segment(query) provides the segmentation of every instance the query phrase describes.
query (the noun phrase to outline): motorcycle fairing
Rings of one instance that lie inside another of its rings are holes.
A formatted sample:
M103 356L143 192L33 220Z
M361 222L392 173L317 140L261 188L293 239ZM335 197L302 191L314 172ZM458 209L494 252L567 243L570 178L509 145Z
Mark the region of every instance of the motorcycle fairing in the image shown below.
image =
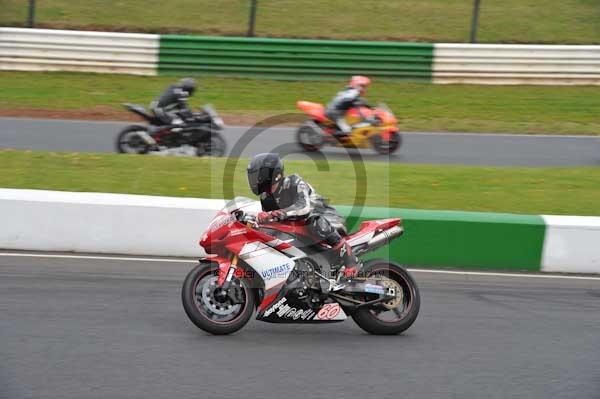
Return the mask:
M377 108L372 108L362 105L358 105L349 109L345 115L346 122L353 127L351 134L347 136L335 137L334 134L336 132L335 123L327 117L323 105L316 103L305 101L298 101L296 105L301 110L310 117L310 122L314 123L313 130L320 131L323 136L324 142L335 146L359 148L368 148L372 146L371 138L375 136L379 136L383 142L390 143L400 130L397 125L398 121L390 109L384 104L378 104ZM379 120L376 124L365 120L375 118Z
M137 104L128 103L124 103L123 106L132 112L146 120L146 121L152 125L157 125L161 124L161 120L154 115L154 114L147 110L144 106Z
M154 118L146 109L144 106L138 104L128 103L124 103L123 106L132 112L136 114L149 121L153 120Z
M298 299L293 295L289 289L284 288L277 297L270 305L260 309L256 317L257 320L274 323L317 323L340 322L345 320L347 316L338 302L329 302L322 305L315 309L311 308L306 302Z
M352 234L347 237L347 241L353 249L359 245L367 243L378 231L382 231L401 224L401 218L391 218L389 219L373 220L362 222L359 228L356 232Z
M339 303L333 301L323 304L316 308L311 307L306 299L298 299L298 285L294 285L295 280L290 281L290 276L298 266L297 259L309 256L314 257L314 251L320 250L318 256L328 258L328 252L326 248L317 249L315 243L303 248L306 252L273 235L279 231L283 237L308 237L307 223L300 221L285 223L273 223L266 225L264 230L250 229L235 218L234 211L243 208L253 208L257 202L241 198L237 198L228 203L213 219L199 243L208 251L214 243L222 241L229 237L225 246L229 252L236 255L244 263L235 265L229 260L221 256L209 256L207 259L219 264L219 285L223 284L228 275L240 277L249 272L254 273L263 284L264 290L256 318L264 321L276 323L316 323L342 321L348 317ZM380 232L400 224L400 218L363 222L358 231L346 238L353 248L366 244Z
M266 291L285 282L293 269L295 264L294 260L263 242L257 241L246 243L239 252L239 257L253 269L260 276L264 283Z
M298 101L296 104L298 108L304 112L308 115L313 119L319 122L324 122L329 120L325 114L325 109L322 104L306 101Z
M259 241L248 242L240 249L239 258L243 261L258 274L259 278L263 281L265 291L264 298L259 306L256 319L276 323L285 323L332 322L345 320L347 316L338 303L334 302L324 304L316 309L311 308L306 301L299 300L293 291L294 287L288 285L292 273L296 266L296 261L289 256L307 256L301 251L278 239L274 239L266 243ZM225 277L230 269L224 264L220 272ZM237 267L236 272L242 269Z

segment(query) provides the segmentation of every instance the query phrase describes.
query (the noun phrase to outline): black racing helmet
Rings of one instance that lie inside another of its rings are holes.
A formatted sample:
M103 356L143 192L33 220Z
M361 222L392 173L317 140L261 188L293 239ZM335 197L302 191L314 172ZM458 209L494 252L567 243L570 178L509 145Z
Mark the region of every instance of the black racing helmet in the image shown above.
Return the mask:
M279 182L283 178L284 168L283 163L278 154L274 153L263 153L255 156L250 162L247 168L248 181L250 188L255 195L259 195L263 193L271 194L273 185Z
M195 79L191 78L187 77L189 78L184 78L180 80L179 79L178 85L181 89L189 93L190 97L193 94L196 89L197 83Z

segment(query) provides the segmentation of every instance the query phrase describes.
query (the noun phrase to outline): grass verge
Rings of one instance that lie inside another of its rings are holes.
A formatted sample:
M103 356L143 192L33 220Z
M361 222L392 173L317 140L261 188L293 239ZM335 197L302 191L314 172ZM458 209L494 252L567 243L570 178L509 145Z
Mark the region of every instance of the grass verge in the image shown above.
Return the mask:
M375 80L368 95L373 103L381 101L387 103L400 118L401 130L569 134L598 134L600 127L598 112L600 108L600 87L497 86L457 85L436 85ZM105 117L111 120L127 114L120 107L121 102L135 102L147 104L175 79L168 77L153 77L55 72L0 72L0 85L2 92L0 99L0 114L21 116L36 115L35 110L45 110L57 117L69 117L69 111L78 111L77 117L95 119ZM253 121L274 113L295 111L295 102L300 99L322 102L327 102L346 82L308 82L260 80L201 76L198 93L191 103L196 107L206 102L213 103L220 112L234 116L253 116Z
M366 190L365 205L389 207L504 212L531 214L559 214L600 215L600 168L587 167L569 168L494 168L366 163ZM0 155L0 187L93 192L107 192L188 197L221 198L235 195L252 196L248 189L245 173L246 160L240 160L230 174L224 175L227 159L171 158L109 154L40 152L1 150ZM354 168L347 162L331 162L327 165L301 161L286 161L286 172L299 173L334 204L352 205L356 189ZM223 194L226 187L232 187L232 194Z
M445 42L468 41L473 1L422 0L364 0L358 3L341 0L261 0L258 4L256 34L260 36L382 40L413 40ZM231 0L215 2L210 0L176 0L167 2L158 0L88 0L84 1L62 0L44 0L37 3L36 15L39 26L55 28L135 31L140 32L176 32L242 36L246 34L250 0ZM597 0L504 0L482 2L478 39L483 42L574 43L600 43L600 30L597 22L600 16ZM1 0L0 25L24 25L27 18L27 2L22 0Z

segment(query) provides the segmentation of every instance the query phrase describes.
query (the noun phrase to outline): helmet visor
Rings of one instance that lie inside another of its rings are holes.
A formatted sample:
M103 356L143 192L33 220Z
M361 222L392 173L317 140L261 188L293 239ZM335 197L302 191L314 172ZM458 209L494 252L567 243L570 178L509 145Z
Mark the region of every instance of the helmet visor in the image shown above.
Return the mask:
M264 192L270 192L272 181L272 177L273 169L269 168L262 168L258 169L248 169L248 179L249 185L252 191L255 195L259 195Z

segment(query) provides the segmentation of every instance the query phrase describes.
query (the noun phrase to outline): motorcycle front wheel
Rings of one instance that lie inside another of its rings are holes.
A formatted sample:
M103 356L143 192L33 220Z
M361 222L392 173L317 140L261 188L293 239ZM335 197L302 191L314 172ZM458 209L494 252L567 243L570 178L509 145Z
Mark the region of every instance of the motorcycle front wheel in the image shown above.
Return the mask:
M372 141L373 148L380 154L385 155L391 154L397 151L402 145L402 137L399 133L395 132L391 135L389 142L384 141L380 135L373 136Z
M143 132L148 133L148 129L144 126L140 125L131 125L124 128L118 135L116 141L116 149L118 153L135 154L144 154L149 153L150 147L142 137L141 137L139 132Z
M224 335L233 333L239 330L249 321L253 314L255 306L255 298L249 283L246 279L232 279L230 290L237 290L237 297L241 299L240 303L234 303L229 295L218 287L216 273L209 263L202 262L191 270L184 281L181 294L184 310L191 321L199 328L211 334L218 335Z
M383 279L384 283L387 287L393 287L396 291L396 298L383 303L367 307L359 308L352 316L353 320L366 332L377 335L389 335L398 334L409 328L417 318L420 307L420 297L419 290L415 281L409 273L401 265L385 260L369 260L364 265L362 271L368 278L377 276Z

